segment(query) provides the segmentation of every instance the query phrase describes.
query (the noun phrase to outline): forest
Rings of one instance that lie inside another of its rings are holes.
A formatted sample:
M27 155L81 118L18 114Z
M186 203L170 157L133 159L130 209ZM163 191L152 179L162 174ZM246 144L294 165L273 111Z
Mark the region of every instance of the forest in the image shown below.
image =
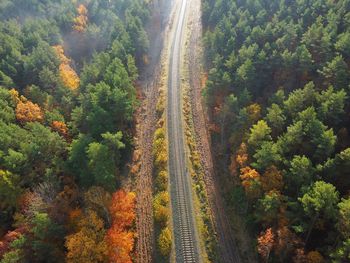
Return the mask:
M145 58L150 42L144 27L150 16L150 8L148 2L141 0L96 0L92 1L60 0L1 0L0 5L0 263L21 262L132 262L132 253L136 236L134 227L135 213L135 193L121 189L121 179L127 175L126 163L130 157L134 131L133 114L138 104L135 82L138 77L139 68L145 64Z
M228 203L245 218L245 224L255 241L251 245L258 255L261 262L350 262L350 139L349 135L350 119L349 88L350 72L350 0L309 0L203 0L204 53L208 74L204 95L213 123L210 128L218 156L224 156L226 171L225 180L234 186L224 192Z
M350 0L159 0L0 0L0 263L55 262L81 263L182 262L223 262L350 263Z

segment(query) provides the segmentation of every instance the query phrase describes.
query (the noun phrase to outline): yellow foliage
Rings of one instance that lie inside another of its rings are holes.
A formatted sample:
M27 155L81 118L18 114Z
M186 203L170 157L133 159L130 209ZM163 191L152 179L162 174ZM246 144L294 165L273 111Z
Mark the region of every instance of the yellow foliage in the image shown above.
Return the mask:
M241 168L241 172L240 177L242 181L242 186L243 186L248 197L249 198L256 198L260 196L261 192L260 183L261 185L260 179L260 175L256 170L251 168L247 166L248 167Z
M86 31L86 27L88 22L88 16L87 18L88 11L84 5L82 4L81 3L77 9L78 15L74 20L74 22L73 29L78 32L84 32Z
M61 135L65 137L66 136L68 135L68 129L67 125L63 122L59 121L53 121L51 125L52 129L57 132Z
M245 166L248 159L247 149L247 145L244 143L242 143L239 148L237 152L236 161L239 165L240 167L244 167Z
M261 106L259 104L255 103L253 104L252 104L247 107L247 111L252 122L254 122L258 121L261 117Z
M159 234L158 243L159 249L161 254L166 257L170 255L172 243L172 235L170 229L167 227L162 230L160 236Z
M155 166L158 168L165 168L167 164L168 159L168 155L166 151L161 151L156 154L155 161Z
M164 95L159 95L161 96L158 101L156 107L157 114L159 115L163 113L165 109L165 102Z
M37 104L33 103L30 101L25 102L19 101L16 108L16 117L18 121L23 122L32 122L36 121L40 122L44 119L44 115L40 108Z
M88 263L103 262L107 259L108 249L107 244L104 238L105 233L103 220L98 217L96 213L92 211L88 211L86 215L82 217L78 224L79 231L66 237L66 242L65 244L68 250L67 255L66 262L70 263L74 263L83 262Z
M70 65L61 64L59 68L60 70L60 76L62 81L64 85L65 86L73 90L75 90L79 87L80 81L80 80L77 74L70 66Z
M169 219L169 208L165 206L155 203L153 207L154 211L154 217L155 221L162 225L162 226L166 226Z
M61 63L64 64L68 64L72 61L70 59L65 56L64 52L64 48L60 45L55 45L57 46L53 46L54 51L55 49L56 54L59 58Z
M74 70L70 65L71 60L65 56L63 47L60 45L53 46L53 47L56 53L59 58L61 63L59 67L60 77L64 85L72 90L76 90L79 86L80 82L80 80L77 74Z
M13 88L13 90L12 88L9 92L11 96L12 100L14 103L15 104L17 105L18 104L20 100L19 96L19 92Z
M156 178L156 185L158 189L158 190L163 191L165 191L167 189L168 183L168 175L167 171L163 170L159 172Z
M165 129L163 128L158 128L155 132L155 139L163 138L164 140L165 136Z

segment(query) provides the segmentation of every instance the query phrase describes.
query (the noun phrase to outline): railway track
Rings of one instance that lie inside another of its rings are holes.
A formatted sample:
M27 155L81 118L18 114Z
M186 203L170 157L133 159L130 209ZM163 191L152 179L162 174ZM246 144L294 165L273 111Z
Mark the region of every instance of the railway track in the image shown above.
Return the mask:
M167 117L168 129L169 151L169 166L171 189L171 197L173 220L175 247L175 252L176 262L201 262L198 243L198 238L194 214L192 194L191 179L186 166L185 156L184 133L182 125L182 114L180 84L180 63L181 49L183 41L183 31L188 0L180 0L180 12L175 25L176 27L174 36L172 40L172 46L170 56L168 91L168 108Z

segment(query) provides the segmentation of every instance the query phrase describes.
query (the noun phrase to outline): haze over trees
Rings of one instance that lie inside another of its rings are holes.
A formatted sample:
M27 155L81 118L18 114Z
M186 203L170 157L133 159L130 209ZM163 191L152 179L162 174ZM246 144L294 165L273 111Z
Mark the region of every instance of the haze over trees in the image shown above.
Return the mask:
M142 58L149 48L149 41L144 26L150 15L149 5L143 0L54 1L16 0L2 0L0 6L0 262L130 262L134 245L135 194L119 190L121 179L126 175L125 168L133 143L133 112L138 103L134 86L138 73L138 68L143 62Z
M246 201L247 209L243 214L250 232L256 239L256 250L262 262L348 262L350 258L350 242L348 233L350 176L349 98L350 28L350 2L346 0L336 1L317 0L279 1L275 0L225 1L203 0L203 13L205 53L208 71L205 95L213 123L213 138L221 154L230 155L226 162L231 174L225 180L233 182L234 188L227 191L226 195L232 205L240 198Z

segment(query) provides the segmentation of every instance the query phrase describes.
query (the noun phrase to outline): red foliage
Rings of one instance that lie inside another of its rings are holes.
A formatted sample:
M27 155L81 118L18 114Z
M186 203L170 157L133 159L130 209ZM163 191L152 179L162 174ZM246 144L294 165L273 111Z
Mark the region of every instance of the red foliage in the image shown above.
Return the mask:
M26 233L26 229L25 227L21 227L9 232L3 237L3 238L0 242L0 258L7 252L8 252L10 248L10 244L15 240L25 233Z

